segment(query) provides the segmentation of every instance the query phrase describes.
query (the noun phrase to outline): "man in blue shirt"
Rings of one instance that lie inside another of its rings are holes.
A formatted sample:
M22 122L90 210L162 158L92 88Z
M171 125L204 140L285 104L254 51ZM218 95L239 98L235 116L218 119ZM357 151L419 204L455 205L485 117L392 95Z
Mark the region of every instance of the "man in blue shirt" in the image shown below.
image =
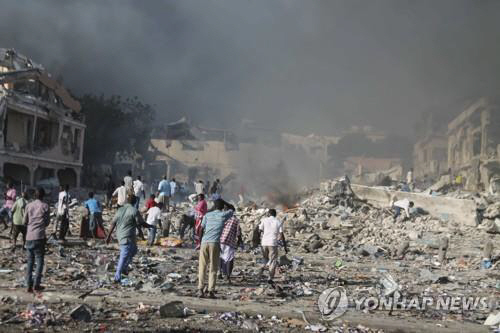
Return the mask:
M91 192L88 194L89 198L85 203L85 206L89 212L89 229L91 234L93 238L97 238L97 226L102 224L102 208L100 202L94 198L94 194L95 193Z
M227 205L222 199L217 199L214 203L215 210L206 214L203 219L201 226L203 235L202 238L199 258L198 289L198 297L205 297L205 274L207 270L207 266L209 266L208 291L210 298L215 298L214 290L216 285L216 281L220 257L220 238L226 221L232 217L235 212L232 210L224 211L224 206Z
M171 189L170 182L168 181L166 176L164 176L163 180L159 182L158 189L158 196L160 200L163 204L163 209L167 209L169 208L169 204L171 193Z

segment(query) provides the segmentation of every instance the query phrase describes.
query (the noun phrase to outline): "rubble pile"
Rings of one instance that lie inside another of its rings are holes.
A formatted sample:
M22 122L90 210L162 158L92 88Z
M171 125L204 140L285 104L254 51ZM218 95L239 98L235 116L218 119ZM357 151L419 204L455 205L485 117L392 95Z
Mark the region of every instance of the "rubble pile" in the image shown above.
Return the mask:
M497 312L496 308L489 308L485 311L447 311L430 308L426 310L391 311L373 310L364 303L356 304L353 300L374 297L409 297L413 295L472 295L489 299L500 292L500 281L497 272L499 235L480 227L487 221L498 218L498 203L490 200L485 207L483 222L479 227L466 226L427 214L423 210L413 209L410 219L394 218L389 207L378 207L350 192L331 190L335 186L326 186L309 192L296 206L279 212L278 217L285 221L285 233L290 251L287 255L280 249L278 271L273 285L257 277L264 262L253 232L269 207L252 204L238 208L236 214L240 218L246 249L237 251L231 286L223 279L218 280L216 303L195 298L198 268L198 254L187 230L183 241L179 239L179 223L183 214L189 213L192 205L184 201L163 216L161 236L154 247L147 247L145 241L139 241L139 251L132 264L129 274L118 286L111 283L119 252L117 243L106 245L103 240L78 240L81 219L86 210L76 203L70 209L72 236L64 246L53 239L49 240L44 279L46 291L34 297L24 292L25 255L18 249L13 255L9 250L10 245L5 232L0 239L0 288L5 294L0 303L0 322L10 328L55 326L62 329L115 330L120 327L130 330L152 331L158 328L167 327L181 331L284 331L383 332L369 327L374 319L381 320L376 327L391 327L396 321L417 318L442 326L470 324L481 325L490 317L488 324ZM317 308L318 297L326 288L344 287L349 297L348 313L337 321L322 321ZM115 210L104 209L104 226L108 229ZM366 319L363 325L347 322L352 314Z

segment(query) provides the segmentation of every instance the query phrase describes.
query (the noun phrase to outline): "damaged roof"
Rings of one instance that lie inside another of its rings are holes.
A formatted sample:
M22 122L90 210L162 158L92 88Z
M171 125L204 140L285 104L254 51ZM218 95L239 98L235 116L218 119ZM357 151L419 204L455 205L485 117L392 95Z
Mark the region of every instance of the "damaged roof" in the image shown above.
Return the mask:
M16 52L15 50L11 49L0 48L0 84L32 79L37 80L45 86L53 91L55 95L59 97L63 105L72 110L78 112L81 110L81 104L74 98L73 98L66 88L56 80L52 78L50 74L40 65L35 63L30 59Z

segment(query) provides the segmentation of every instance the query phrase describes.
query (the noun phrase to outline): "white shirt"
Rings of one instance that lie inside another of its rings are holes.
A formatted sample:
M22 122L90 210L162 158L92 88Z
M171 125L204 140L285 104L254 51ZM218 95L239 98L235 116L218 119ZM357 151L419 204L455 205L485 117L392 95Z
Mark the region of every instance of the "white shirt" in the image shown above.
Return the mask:
M142 192L143 194L144 188L144 186L141 180L136 179L133 183L133 187L135 196L138 197L139 197Z
M112 196L117 196L117 204L121 206L123 206L126 202L127 191L125 187L126 186L120 186L114 191Z
M156 226L159 220L161 220L161 217L162 213L160 209L160 208L155 206L155 207L150 208L147 213L147 221L146 221L149 225Z
M394 202L393 206L396 207L400 207L398 208L404 209L405 213L408 218L410 217L409 209L410 201L407 199L401 199L403 200L399 200L395 202Z
M59 191L58 199L57 214L60 215L64 215L68 208L68 201L67 195L68 195L66 191L61 191L60 193Z
M204 190L204 184L199 182L196 182L194 183L195 189L196 194L203 194Z
M177 186L177 183L173 181L170 182L171 194L173 196L175 194Z
M263 233L261 244L263 246L278 246L278 241L279 236L283 231L283 222L279 221L276 217L271 217L273 216L262 219L259 228Z

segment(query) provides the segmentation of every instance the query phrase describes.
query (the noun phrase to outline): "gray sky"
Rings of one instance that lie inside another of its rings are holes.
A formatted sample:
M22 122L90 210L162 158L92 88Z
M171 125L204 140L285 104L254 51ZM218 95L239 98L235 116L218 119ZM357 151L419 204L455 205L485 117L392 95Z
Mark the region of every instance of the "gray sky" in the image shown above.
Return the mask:
M85 1L4 0L0 12L0 46L14 48L42 64L56 76L62 75L67 86L77 95L88 92L136 96L153 105L163 119L175 120L185 114L194 121L215 127L236 126L242 118L255 120L267 126L293 132L331 134L351 125L370 125L387 131L413 135L413 126L423 112L458 113L464 103L482 95L497 95L500 85L500 0L464 0L345 0L341 1L269 0Z

